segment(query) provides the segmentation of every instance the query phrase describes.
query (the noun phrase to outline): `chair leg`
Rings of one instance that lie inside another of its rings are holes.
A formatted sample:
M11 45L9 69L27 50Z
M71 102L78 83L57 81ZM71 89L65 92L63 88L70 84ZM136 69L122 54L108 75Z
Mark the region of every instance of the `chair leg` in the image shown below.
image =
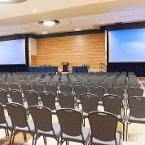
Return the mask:
M44 144L47 145L47 140L46 136L43 136Z
M66 145L69 145L69 141L66 141Z
M16 135L15 132L14 132L12 140L12 143L10 144L14 145L15 135Z
M13 131L11 131L10 140L9 141L9 145L11 145L13 136Z
M9 137L9 134L8 129L5 129L6 138L7 137Z
M33 135L32 134L33 139L32 140L32 145L34 145L35 136Z

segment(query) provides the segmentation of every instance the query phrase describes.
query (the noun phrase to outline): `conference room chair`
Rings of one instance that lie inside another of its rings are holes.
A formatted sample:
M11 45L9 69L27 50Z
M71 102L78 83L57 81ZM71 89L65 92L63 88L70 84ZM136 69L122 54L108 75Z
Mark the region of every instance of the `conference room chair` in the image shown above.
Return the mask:
M126 114L127 110L126 112L127 107L124 106L122 102L122 97L116 95L110 94L106 95L105 94L103 98L102 99L103 103L104 111L109 112L117 116L118 120L123 124L123 141L125 138L125 118Z
M39 137L43 136L44 141L45 145L47 145L47 138L45 137L51 137L55 139L56 139L57 143L57 145L59 145L60 135L61 134L60 131L60 127L58 123L53 123L52 120L52 114L50 109L46 107L42 106L33 106L29 108L29 111L32 117L34 124L34 128L35 128L34 132L35 136L33 143L34 141L34 145L36 145L37 141Z
M104 111L109 112L117 116L119 120L120 119L122 121L124 117L125 110L122 111L122 109L124 109L122 105L122 97L116 95L110 94L106 94L108 95L104 95L104 97L102 99L103 103Z
M12 126L10 140L9 144L12 145L14 144L15 137L18 133L22 132L20 133L23 133L25 142L27 140L26 133L30 133L34 138L34 125L32 120L28 119L27 118L27 112L25 107L20 104L16 103L10 103L6 105L6 108L10 117L12 122ZM31 144L33 145L33 143Z
M127 140L128 130L128 125L132 123L138 123L145 124L145 97L137 96L132 96L134 97L130 97L129 100L129 106L127 116L126 120L127 118L126 131L126 138Z
M93 94L97 95L99 97L99 101L102 101L102 97L103 97L105 93L105 89L103 87L99 86L97 87L91 87L90 89L90 93Z
M117 124L118 120L116 116L110 113L104 112L91 112L88 117L89 119L90 126L91 130L91 135L90 144L93 145L120 145L121 143L121 135L118 131L117 133Z
M1 83L0 85L0 89L3 89L7 91L10 90L8 88L8 84L6 83Z
M20 85L17 83L12 83L8 84L9 91L10 90L14 90L15 89L20 90Z
M23 83L25 84L20 84L21 90L23 93L28 90L31 90L31 85L27 83Z
M70 108L74 109L75 107L75 98L73 94L71 93L59 93L58 96L58 101L60 105L61 108Z
M50 109L51 109L52 113L56 113L56 108L55 103L56 95L51 92L43 92L41 93L40 94L40 98L42 102L42 105Z
M93 94L87 93L85 94L83 94L80 96L82 108L82 112L84 120L84 126L85 124L85 118L88 118L88 114L93 111L98 111L98 105L99 97Z
M57 86L53 85L45 85L45 91L48 92L55 94L57 97L58 90Z
M65 83L64 85L60 85L59 87L59 91L62 93L72 93L72 91L73 91L71 86L67 84L67 86Z
M76 100L77 106L79 107L80 102L80 98L81 94L83 94L87 93L87 87L83 86L75 86L74 89L74 93Z
M38 94L44 91L43 86L44 85L34 83L31 85L31 89L38 93Z
M128 97L137 96L143 96L144 90L141 88L137 88L139 87L135 88L128 88L127 91Z
M69 141L81 143L84 145L87 145L89 140L90 134L90 129L82 126L82 121L83 123L82 116L81 112L77 111L73 109L65 109L67 108L63 109L57 110L57 114L60 125L61 131L61 145L65 140L67 145L69 144Z
M108 90L108 94L111 94L119 96L123 98L124 98L124 91L125 93L124 88L120 87L122 88L118 87L112 87L114 88L109 88Z
M5 116L5 108L1 103L0 106L0 127L1 129L5 129L6 137L9 137L9 132L8 131L12 129L12 124L10 119L9 116Z
M39 97L38 93L32 90L28 90L24 92L24 98L26 99L28 107L35 105L39 105L39 101L38 97Z
M5 105L9 102L8 97L7 91L3 89L0 89L0 103L5 106Z
M13 102L20 103L18 104L24 105L22 94L19 90L15 89L14 90L10 90L9 93L10 97L12 101Z

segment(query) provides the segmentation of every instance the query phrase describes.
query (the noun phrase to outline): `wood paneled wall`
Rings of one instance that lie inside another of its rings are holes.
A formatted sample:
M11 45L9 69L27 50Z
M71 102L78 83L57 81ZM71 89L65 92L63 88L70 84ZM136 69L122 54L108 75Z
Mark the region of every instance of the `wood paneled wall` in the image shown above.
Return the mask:
M49 38L37 39L37 56L32 56L32 61L31 59L32 65L32 66L49 65L54 65L59 66L59 69L61 69L61 62L68 62L70 63L70 67L76 65L89 64L92 70L98 68L100 63L106 63L105 56L105 34L103 33L99 33L97 34L77 35L73 36L57 37L53 38Z

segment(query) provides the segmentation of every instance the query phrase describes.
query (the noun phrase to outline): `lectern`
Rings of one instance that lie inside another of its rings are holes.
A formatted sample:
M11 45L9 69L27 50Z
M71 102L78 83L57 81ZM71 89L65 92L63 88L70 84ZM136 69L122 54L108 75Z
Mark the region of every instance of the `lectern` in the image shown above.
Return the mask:
M62 62L61 64L63 68L63 72L68 72L69 70L68 69L69 63L67 62Z

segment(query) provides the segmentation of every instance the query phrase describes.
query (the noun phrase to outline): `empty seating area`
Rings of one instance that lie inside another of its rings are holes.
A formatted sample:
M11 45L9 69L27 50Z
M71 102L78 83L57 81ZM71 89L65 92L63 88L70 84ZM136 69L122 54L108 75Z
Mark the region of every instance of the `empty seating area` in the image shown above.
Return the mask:
M56 139L57 144L62 144L65 140L68 144L69 141L78 142L83 144L96 143L100 143L105 144L107 141L118 145L121 140L128 140L128 128L130 123L145 123L144 120L145 100L143 96L144 91L141 84L134 73L116 72L118 73L100 73L76 74L72 73L51 75L47 73L25 73L0 73L0 93L1 115L3 119L0 125L5 124L4 128L6 131L6 136L10 135L10 143L13 144L15 135L19 132L24 132L24 139L26 139L25 133L31 133L33 140L32 144L36 144L37 140L40 136L44 136L44 143L47 144L46 137L52 137ZM108 134L102 131L101 127L109 128L110 124L107 125L107 119L112 121L112 126ZM122 122L121 132L117 133L117 122ZM58 123L54 126L52 120L53 115L58 118ZM89 118L89 124L86 128L86 122ZM22 113L24 114L22 118L17 116ZM98 132L93 129L98 127ZM113 133L117 134L113 139ZM76 140L74 136L81 136L77 138ZM21 129L23 128L27 128L26 130ZM20 109L20 112L16 109ZM99 134L105 135L105 137ZM30 121L30 127L29 124L29 119ZM104 122L99 122L99 120Z

